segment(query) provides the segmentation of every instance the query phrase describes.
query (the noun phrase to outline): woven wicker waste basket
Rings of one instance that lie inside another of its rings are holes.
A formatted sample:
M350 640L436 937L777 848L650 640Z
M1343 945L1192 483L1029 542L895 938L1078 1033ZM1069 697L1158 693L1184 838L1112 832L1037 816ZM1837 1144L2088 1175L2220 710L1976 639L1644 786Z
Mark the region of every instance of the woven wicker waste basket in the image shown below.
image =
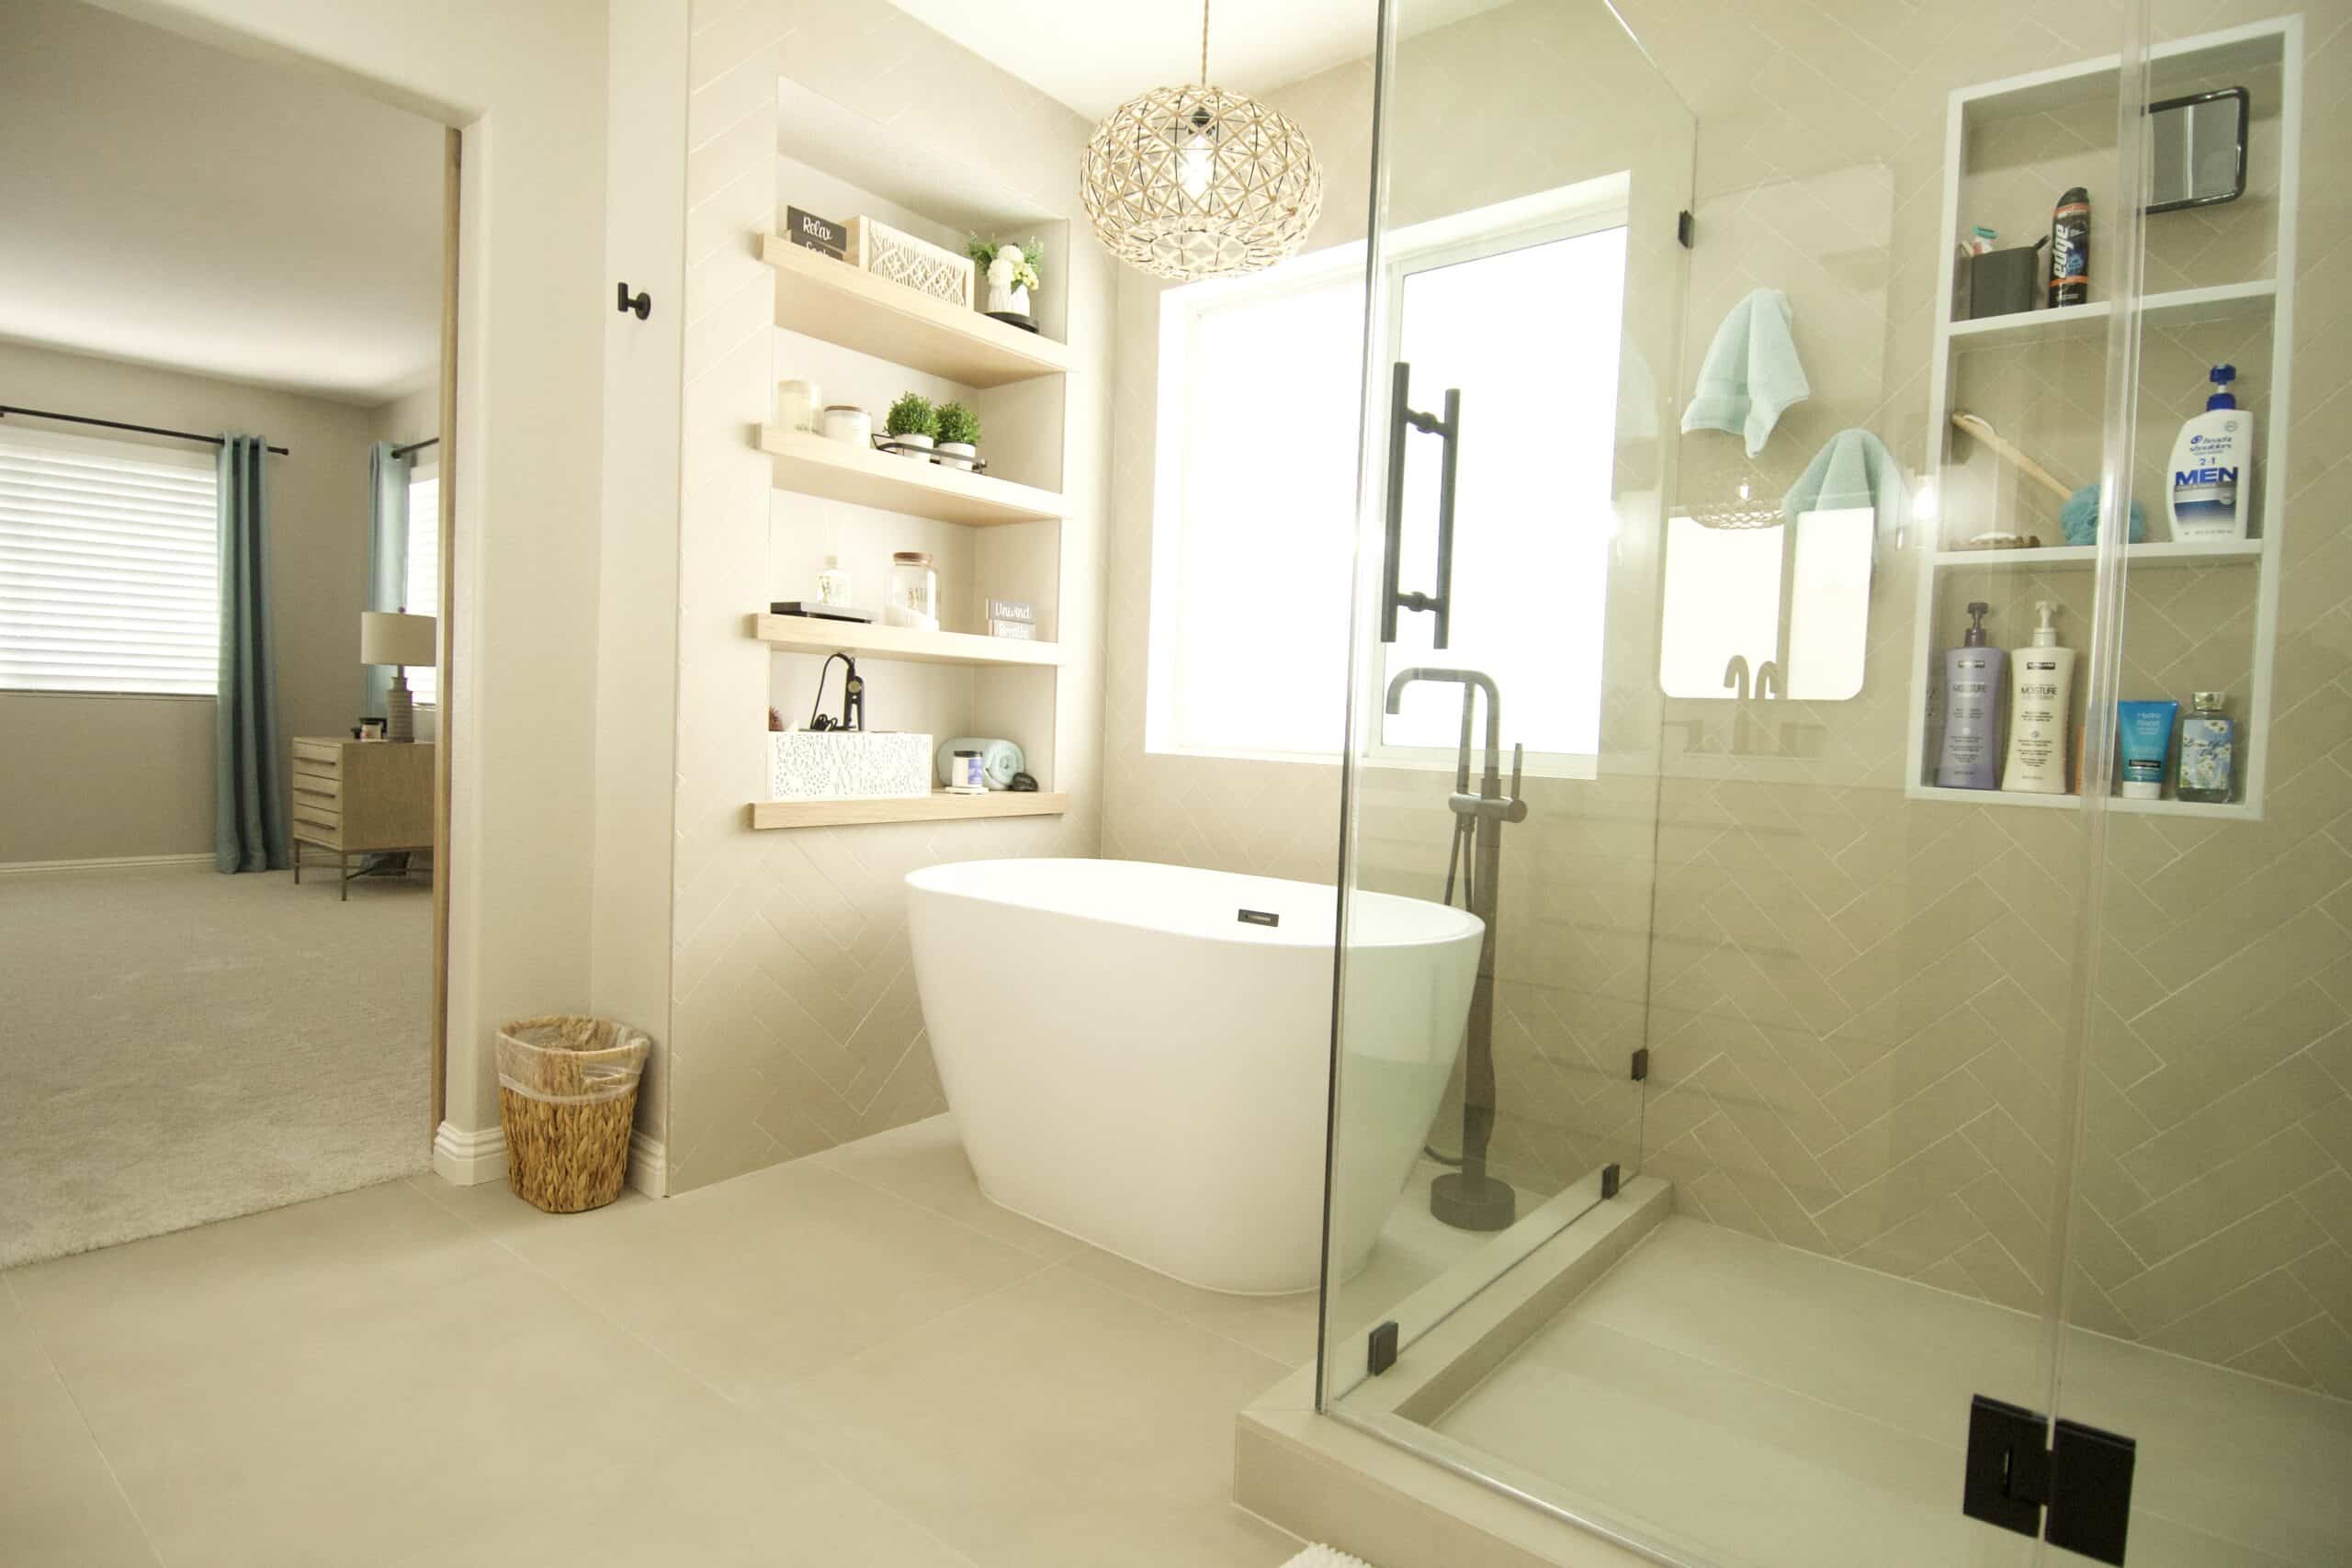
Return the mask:
M618 1195L626 1176L636 1098L650 1040L643 1032L609 1020L557 1014L516 1021L502 1025L497 1043L501 1116L507 1146L510 1186L518 1196L548 1213L577 1213L611 1203Z

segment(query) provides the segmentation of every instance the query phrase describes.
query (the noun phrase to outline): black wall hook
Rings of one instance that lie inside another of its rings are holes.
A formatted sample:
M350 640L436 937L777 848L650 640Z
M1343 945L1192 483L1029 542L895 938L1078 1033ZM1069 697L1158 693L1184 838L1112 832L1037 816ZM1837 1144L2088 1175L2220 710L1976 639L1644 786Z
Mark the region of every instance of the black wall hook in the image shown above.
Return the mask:
M642 321L650 317L651 303L650 292L641 291L632 296L625 281L617 284L617 309L622 313L633 313Z

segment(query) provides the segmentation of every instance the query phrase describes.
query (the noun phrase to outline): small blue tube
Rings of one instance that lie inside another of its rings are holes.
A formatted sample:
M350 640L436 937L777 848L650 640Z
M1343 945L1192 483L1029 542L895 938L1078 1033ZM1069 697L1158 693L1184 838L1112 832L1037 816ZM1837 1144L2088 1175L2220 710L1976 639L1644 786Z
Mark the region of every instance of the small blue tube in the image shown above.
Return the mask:
M2119 701L2119 739L2122 763L2120 794L2127 798L2156 799L2162 797L2165 772L2179 705L2172 700L2133 701Z

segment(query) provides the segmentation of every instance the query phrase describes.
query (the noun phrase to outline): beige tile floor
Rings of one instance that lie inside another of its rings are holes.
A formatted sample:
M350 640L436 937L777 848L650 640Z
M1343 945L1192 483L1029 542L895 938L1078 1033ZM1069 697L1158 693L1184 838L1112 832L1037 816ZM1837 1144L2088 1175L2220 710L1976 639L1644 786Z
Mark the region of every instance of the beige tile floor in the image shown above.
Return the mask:
M14 1568L239 1568L804 1564L838 1568L1253 1568L1283 1562L1298 1543L1229 1503L1233 1414L1312 1353L1313 1297L1243 1302L1179 1286L985 1203L944 1119L659 1202L633 1197L593 1215L546 1217L493 1186L461 1190L424 1176L0 1274L0 1562Z
M1779 1568L2004 1568L2029 1561L2027 1542L1964 1519L1957 1506L1969 1399L1975 1391L2047 1409L2038 1319L1678 1216L1654 1235L1433 1425L1439 1431L1541 1478L1562 1504L1668 1532L1725 1563ZM2139 1445L2130 1555L2133 1568L2335 1568L2352 1560L2352 1404L2097 1336L2074 1334L2064 1348L2063 1413L2133 1437Z

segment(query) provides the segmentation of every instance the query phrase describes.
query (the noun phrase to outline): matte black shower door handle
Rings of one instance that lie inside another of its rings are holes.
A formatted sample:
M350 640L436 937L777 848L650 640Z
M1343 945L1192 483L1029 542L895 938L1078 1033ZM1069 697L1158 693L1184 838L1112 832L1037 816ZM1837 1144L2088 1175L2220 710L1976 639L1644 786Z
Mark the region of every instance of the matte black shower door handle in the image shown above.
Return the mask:
M1401 361L1393 366L1385 495L1381 641L1391 645L1396 641L1399 609L1434 614L1433 649L1445 649L1449 644L1454 499L1460 420L1460 389L1449 389L1445 393L1442 417L1419 412L1409 406L1410 365ZM1407 434L1412 430L1438 435L1442 443L1439 500L1435 592L1400 591L1400 556Z

